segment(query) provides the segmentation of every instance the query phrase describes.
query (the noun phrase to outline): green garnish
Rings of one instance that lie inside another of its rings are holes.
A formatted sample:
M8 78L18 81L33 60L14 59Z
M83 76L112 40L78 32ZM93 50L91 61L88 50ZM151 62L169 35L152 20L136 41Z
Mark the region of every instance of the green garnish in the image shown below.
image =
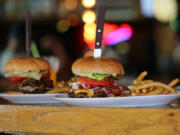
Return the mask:
M33 57L40 57L40 56L37 46L35 42L32 42L31 47L31 49Z
M74 73L75 75L87 77L92 79L101 80L105 79L106 78L111 76L116 77L117 77L117 74L106 74L92 73L76 73L78 72Z

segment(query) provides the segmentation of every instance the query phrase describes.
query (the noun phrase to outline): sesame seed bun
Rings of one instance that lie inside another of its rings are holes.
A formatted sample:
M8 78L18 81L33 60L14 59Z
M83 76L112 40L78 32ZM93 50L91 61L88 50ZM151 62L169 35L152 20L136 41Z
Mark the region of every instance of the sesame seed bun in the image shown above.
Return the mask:
M117 59L105 57L98 58L90 57L83 57L85 58L81 58L75 61L72 66L72 72L75 73L91 73L108 74L123 74L125 73L122 65Z
M48 61L45 60L41 58L29 57L25 57L27 58L17 58L9 60L6 64L4 68L4 71L12 72L17 71L48 71L50 70L50 66L48 62Z

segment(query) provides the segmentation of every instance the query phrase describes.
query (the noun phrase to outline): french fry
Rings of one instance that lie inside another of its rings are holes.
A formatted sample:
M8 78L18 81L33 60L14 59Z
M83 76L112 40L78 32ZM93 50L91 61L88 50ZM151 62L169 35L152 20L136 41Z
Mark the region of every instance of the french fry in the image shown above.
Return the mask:
M177 78L173 80L168 84L169 87L173 87L175 85L179 82L179 79Z
M142 89L142 93L144 94L148 92L148 90L146 89Z
M139 89L137 90L133 90L137 93L141 93Z
M154 82L146 84L136 87L135 89L141 89L149 87L156 86L162 87L170 91L174 91L174 89L170 87L169 86L159 82Z
M153 82L151 83L143 85L145 86L136 87L136 89L142 89L148 87L156 86L160 87L164 87L163 88L173 92L175 90L173 88L169 87L169 86L159 82Z
M133 83L134 85L138 83L137 80L134 80Z
M169 94L174 94L178 93L178 92L175 88L174 91L170 91Z
M167 90L162 93L164 94L169 94L169 90L168 92Z
M155 86L151 87L150 86L149 91L153 91L154 87Z
M146 95L158 95L162 94L163 90L164 89L156 89L152 91L145 94Z
M136 87L134 86L128 86L129 89L134 89Z
M147 75L147 71L145 71L141 73L136 80L139 81L143 80L146 75Z
M55 88L51 90L46 92L46 94L59 93L67 93L69 89L69 87L64 87L62 88Z
M130 95L135 96L142 96L146 94L141 93L133 93Z

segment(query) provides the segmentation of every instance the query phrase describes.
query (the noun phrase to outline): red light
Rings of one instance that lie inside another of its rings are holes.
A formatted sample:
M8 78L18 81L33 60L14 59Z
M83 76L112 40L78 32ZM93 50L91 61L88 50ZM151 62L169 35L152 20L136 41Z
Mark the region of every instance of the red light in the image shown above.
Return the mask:
M120 42L124 41L129 40L132 36L133 31L131 26L128 24L122 24L119 26L116 24L104 23L104 27L103 38L102 45L106 44L107 45L114 45ZM88 44L87 45L90 49L94 49L94 44L95 40L90 40L92 41L86 40L84 41Z
M114 24L104 23L104 27L103 38L105 36L111 32L119 28L120 27L116 24Z
M114 45L119 43L123 41L129 40L132 36L132 27L128 24L121 24L119 28L109 33L105 36L103 38L104 43L107 45Z

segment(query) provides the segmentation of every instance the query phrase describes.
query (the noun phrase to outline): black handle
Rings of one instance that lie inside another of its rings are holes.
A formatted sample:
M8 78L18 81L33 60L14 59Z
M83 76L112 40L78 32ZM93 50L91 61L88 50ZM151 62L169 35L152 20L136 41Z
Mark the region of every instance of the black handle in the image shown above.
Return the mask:
M104 5L100 5L98 13L97 22L96 34L95 49L99 49L102 48L102 40L104 25L105 11L106 10Z

